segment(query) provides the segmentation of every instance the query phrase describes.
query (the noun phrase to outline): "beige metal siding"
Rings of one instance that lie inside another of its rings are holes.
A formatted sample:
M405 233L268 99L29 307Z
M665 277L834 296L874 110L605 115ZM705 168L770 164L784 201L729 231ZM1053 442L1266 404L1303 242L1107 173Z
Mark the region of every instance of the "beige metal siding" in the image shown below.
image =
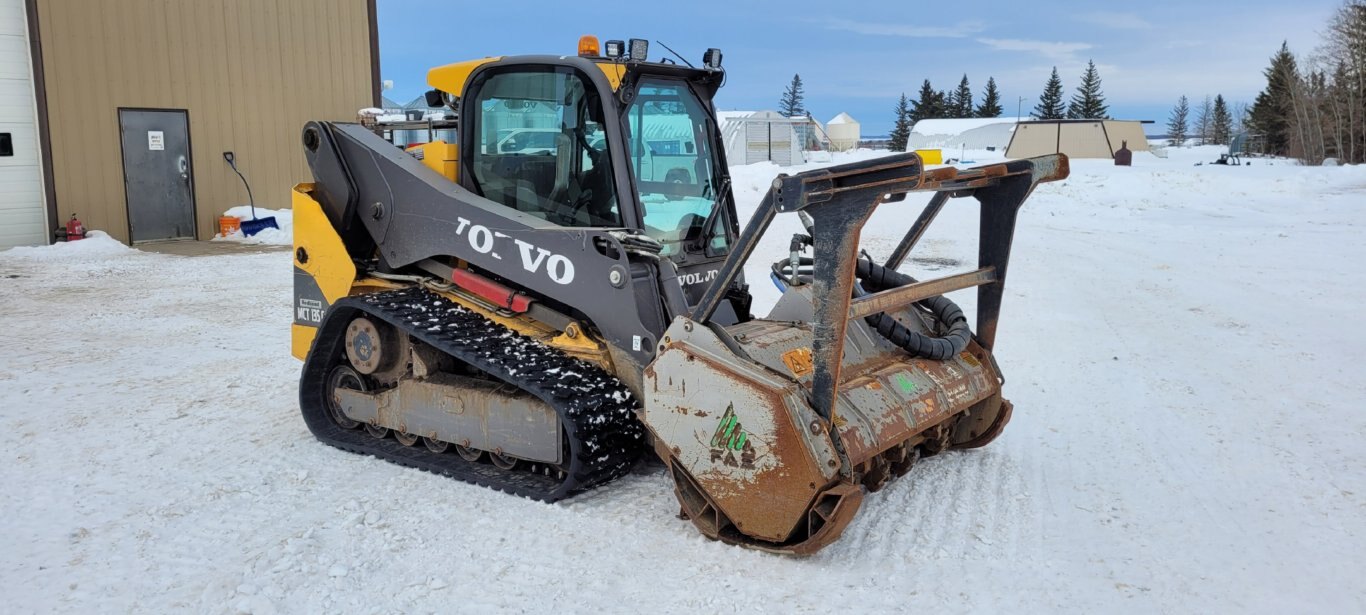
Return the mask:
M273 209L289 208L291 186L310 177L298 138L304 123L312 119L354 121L357 109L373 105L369 10L364 0L39 0L39 20L43 45L56 198L63 216L76 211L86 224L127 242L128 236L118 118L118 108L188 109L199 238L213 237L218 216L229 207L248 202L244 188L222 158L222 151L234 151L240 168L250 181L258 205Z
M1141 123L1136 121L1106 121L1104 123L1112 151L1117 151L1126 140L1129 148L1132 152L1149 151L1149 145Z
M1056 153L1057 149L1059 132L1057 123L1048 123L1044 124L1019 124L1016 128L1008 149L1007 156L1011 158L1025 158L1048 154Z
M1089 122L1085 123L1064 123L1059 125L1059 144L1058 151L1066 154L1072 158L1112 158L1112 152L1109 146L1103 124L1099 122Z

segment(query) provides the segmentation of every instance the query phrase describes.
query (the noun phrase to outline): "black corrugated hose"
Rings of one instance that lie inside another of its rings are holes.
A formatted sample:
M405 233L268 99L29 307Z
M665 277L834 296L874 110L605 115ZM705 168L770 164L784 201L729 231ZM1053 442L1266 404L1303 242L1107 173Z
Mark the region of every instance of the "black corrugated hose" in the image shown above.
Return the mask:
M945 296L940 295L917 302L928 310L938 321L948 328L942 336L931 336L912 330L896 321L893 317L885 313L874 314L865 318L865 322L874 328L886 339L914 356L935 360L944 360L954 357L966 348L971 337L969 324L961 308ZM915 278L860 258L857 263L857 276L867 291L874 292L894 288L915 282Z
M968 321L961 308L945 296L940 295L917 302L932 314L936 320L948 329L942 336L928 335L912 330L885 313L875 314L865 318L865 322L886 339L916 357L940 360L952 358L965 349L972 336ZM860 258L857 262L856 274L865 291L874 292L898 287L917 282L914 278L871 262L866 258ZM799 257L797 277L801 283L810 283L814 260L810 257ZM774 263L773 271L777 278L787 283L792 282L791 260L785 259Z

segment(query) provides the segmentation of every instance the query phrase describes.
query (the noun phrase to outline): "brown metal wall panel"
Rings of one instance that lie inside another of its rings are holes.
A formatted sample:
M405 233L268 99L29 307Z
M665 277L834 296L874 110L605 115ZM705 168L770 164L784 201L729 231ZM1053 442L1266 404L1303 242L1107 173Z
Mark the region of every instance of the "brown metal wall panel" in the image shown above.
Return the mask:
M290 207L289 188L310 177L297 140L303 124L310 119L353 121L357 109L371 105L374 91L368 0L37 0L42 40L55 194L63 217L78 212L87 225L128 241L117 108L187 109L189 113L199 237L212 237L221 211L247 201L242 184L222 160L222 151L233 150L260 206L277 209Z

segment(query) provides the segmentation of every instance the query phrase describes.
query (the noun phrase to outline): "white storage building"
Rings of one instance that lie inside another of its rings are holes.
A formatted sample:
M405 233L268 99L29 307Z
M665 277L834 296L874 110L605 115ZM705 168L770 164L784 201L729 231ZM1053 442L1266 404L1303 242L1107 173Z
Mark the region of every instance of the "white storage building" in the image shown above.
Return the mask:
M907 151L922 149L941 149L955 152L961 149L995 151L1004 153L1009 145L1017 123L1016 118L967 118L965 119L927 119L918 121L913 127L907 143Z
M0 0L0 250L15 246L47 244L52 229L61 222L48 219L43 178L41 170L35 83L29 27L24 0Z
M771 161L780 166L786 166L803 163L801 136L796 128L798 124L808 125L812 120L805 117L788 118L774 111L723 111L717 113L727 157L728 164L740 165L766 161Z
M829 139L830 149L834 151L846 151L856 148L861 136L861 128L859 123L846 113L842 112L826 123L825 132Z

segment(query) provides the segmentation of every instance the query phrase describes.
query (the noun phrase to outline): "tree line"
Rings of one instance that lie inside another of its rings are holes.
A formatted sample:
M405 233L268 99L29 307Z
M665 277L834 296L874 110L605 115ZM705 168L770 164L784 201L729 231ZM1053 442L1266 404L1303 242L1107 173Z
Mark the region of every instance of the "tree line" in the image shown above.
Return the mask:
M916 100L910 100L902 93L895 108L895 120L888 147L895 151L904 150L913 125L921 119L952 118L998 118L1003 112L1000 96L994 77L989 77L983 92L980 103L975 103L968 75L964 74L957 87L949 91L936 90L929 79L924 79Z
M936 90L928 79L924 80L916 99L910 101L903 92L896 106L894 126L888 147L894 151L904 150L914 124L923 119L958 118L998 118L1003 112L999 91L993 78L989 78L980 104L974 105L969 79L965 74L956 89L947 91ZM1089 61L1079 85L1071 100L1064 102L1064 89L1058 70L1054 67L1037 104L1031 112L1031 117L1038 119L1110 119L1098 71L1093 61Z
M1233 111L1220 93L1211 99L1207 94L1199 107L1192 109L1188 98L1184 95L1179 98L1170 115L1167 126L1168 142L1172 145L1183 145L1188 141L1197 141L1201 144L1228 145L1238 133L1243 132L1248 125L1246 106L1241 106L1237 112Z
M1063 119L1111 119L1108 113L1108 106L1101 88L1101 78L1093 61L1089 60L1087 66L1083 73L1081 81L1069 102L1064 103L1064 88L1058 70L1054 67L1037 104L1031 112L1031 118L1050 120Z
M1331 18L1321 43L1315 54L1305 57L1304 67L1285 42L1272 56L1265 72L1266 86L1251 106L1230 111L1220 95L1211 103L1207 96L1201 107L1192 110L1185 95L1178 100L1169 118L1168 130L1172 143L1179 145L1190 139L1205 143L1227 144L1234 133L1248 132L1248 150L1258 153L1296 158L1307 164L1320 164L1330 157L1345 163L1366 163L1366 0L1347 0Z

